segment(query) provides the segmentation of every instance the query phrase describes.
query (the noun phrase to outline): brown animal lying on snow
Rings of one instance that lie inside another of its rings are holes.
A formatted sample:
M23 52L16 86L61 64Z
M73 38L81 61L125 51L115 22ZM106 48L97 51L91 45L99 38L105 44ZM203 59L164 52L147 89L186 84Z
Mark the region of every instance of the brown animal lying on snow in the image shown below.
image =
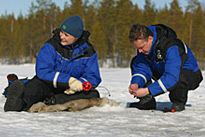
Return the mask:
M107 104L111 106L117 106L119 105L116 101L108 99L109 98L94 98L90 99L82 99L66 102L68 103L52 105L47 105L42 102L39 102L31 106L31 108L27 111L30 112L40 112L38 113L47 112L51 112L66 111L70 111L72 112L84 110L84 109L89 108L95 106L99 106L99 107L103 106Z

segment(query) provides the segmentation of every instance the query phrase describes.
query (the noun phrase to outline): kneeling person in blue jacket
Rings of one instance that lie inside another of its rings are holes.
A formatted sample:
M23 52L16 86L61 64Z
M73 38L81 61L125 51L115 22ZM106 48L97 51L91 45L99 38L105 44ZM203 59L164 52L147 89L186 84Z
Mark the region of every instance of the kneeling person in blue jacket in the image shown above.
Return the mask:
M188 91L196 89L199 85L203 78L200 70L198 66L195 58L190 48L183 42L177 38L175 31L168 27L162 24L154 25L150 26L146 26L136 23L138 24L134 24L130 30L129 37L130 42L137 48L137 55L132 59L131 66L132 76L131 83L129 87L129 93L139 98L141 100L135 103L131 103L130 107L135 107L141 109L156 109L156 102L154 96L162 94L169 91L169 97L172 103L172 109L175 109L175 111L181 111L185 109L185 105L187 101ZM150 80L153 78L154 82Z
M79 16L75 15L66 19L61 25L60 29L53 30L54 35L44 45L39 52L37 56L36 65L36 76L35 76L25 84L19 80L14 81L7 89L7 99L4 108L5 111L26 111L35 103L42 101L45 103L50 105L55 104L62 104L66 102L78 99L82 99L99 98L99 94L95 87L97 87L101 81L97 57L97 54L93 47L88 40L90 33L87 31L83 30L84 26L82 19ZM82 84L87 81L93 85L90 91L84 91Z

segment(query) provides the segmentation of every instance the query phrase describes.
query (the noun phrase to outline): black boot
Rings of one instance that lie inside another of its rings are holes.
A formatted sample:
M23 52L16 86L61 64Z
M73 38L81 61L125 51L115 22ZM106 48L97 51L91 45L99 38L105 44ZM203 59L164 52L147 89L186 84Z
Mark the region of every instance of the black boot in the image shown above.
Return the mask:
M14 83L10 85L8 89L7 98L7 99L4 106L4 110L5 112L10 111L21 111L23 107L25 104L22 98L23 91L24 87L24 83L21 81L17 80L13 82Z
M141 100L138 102L131 103L129 107L132 108L134 107L139 109L144 110L156 109L156 102L155 98L151 95L147 95L143 97L138 98Z
M173 103L172 107L171 108L171 109L175 109L173 110L180 112L178 111L182 111L185 110L185 106L184 103Z
M18 80L18 76L15 74L8 74L7 77L8 82L8 86L5 88L3 93L2 93L7 99L7 91L10 85L16 80Z

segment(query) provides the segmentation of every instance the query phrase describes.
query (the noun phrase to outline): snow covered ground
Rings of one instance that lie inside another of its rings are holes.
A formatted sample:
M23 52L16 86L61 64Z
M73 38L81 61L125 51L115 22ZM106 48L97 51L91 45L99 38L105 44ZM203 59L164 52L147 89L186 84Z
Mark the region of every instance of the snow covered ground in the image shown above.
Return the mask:
M5 113L3 110L5 99L3 95L0 95L0 136L3 137L75 137L143 137L145 136L154 137L167 137L169 136L174 137L205 136L205 81L203 81L201 85L197 90L189 92L189 96L185 111L174 113L163 113L162 111L144 110L144 111L132 108L125 108L125 103L137 101L137 100L128 94L128 88L130 77L130 71L128 68L122 69L109 69L101 68L101 75L103 80L98 89L100 92L102 97L108 97L108 92L102 87L109 89L111 96L109 98L121 103L121 105L117 107L106 106L102 107L95 107L79 112L67 112L45 113L10 112ZM30 64L25 65L0 65L0 91L3 91L7 83L6 77L8 73L16 73L21 78L27 77L31 78L35 73L35 66ZM168 97L168 93L156 97L157 103L157 109L161 109L165 107L170 107L171 105ZM205 77L205 72L203 72L203 76Z

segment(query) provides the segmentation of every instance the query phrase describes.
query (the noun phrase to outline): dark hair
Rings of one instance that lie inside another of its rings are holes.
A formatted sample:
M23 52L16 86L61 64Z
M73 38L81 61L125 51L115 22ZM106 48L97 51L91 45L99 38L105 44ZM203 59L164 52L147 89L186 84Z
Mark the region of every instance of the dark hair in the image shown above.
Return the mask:
M128 37L131 43L132 43L136 40L141 39L147 41L149 36L154 36L153 32L148 28L145 26L138 23L135 24L131 27L130 32Z

